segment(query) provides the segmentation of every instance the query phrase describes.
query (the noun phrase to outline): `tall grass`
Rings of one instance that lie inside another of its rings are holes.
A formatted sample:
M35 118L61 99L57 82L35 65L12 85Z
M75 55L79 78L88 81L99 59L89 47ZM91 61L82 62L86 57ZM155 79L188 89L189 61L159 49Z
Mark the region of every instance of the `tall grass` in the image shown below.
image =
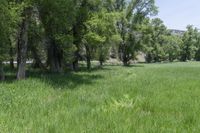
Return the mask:
M178 132L182 133L195 132L200 132L200 63L190 62L188 63L154 64L135 65L130 67L112 66L107 66L103 69L97 69L90 72L82 71L75 73L65 73L60 75L54 74L50 74L37 71L30 71L28 75L29 79L22 81L17 81L13 80L14 72L7 72L8 79L4 82L0 83L0 132L5 133L132 133L136 132L141 133L169 133Z

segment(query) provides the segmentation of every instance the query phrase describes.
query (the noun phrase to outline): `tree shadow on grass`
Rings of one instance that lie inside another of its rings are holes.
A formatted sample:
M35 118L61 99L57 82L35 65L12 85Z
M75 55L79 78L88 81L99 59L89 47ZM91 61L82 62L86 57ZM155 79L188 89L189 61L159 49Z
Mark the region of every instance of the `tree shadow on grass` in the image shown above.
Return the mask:
M46 73L35 73L29 72L31 78L35 78L40 80L40 81L45 83L51 86L55 89L74 89L79 86L82 85L91 85L95 83L95 81L100 80L98 79L103 79L103 76L101 75L95 74L91 74L85 73L87 74L82 74L70 72L60 74Z
M127 66L124 67L131 68L136 68L139 67L137 68L142 67L146 67L142 64L135 64Z
M97 66L95 67L94 67L89 70L85 67L80 67L78 71L76 72L92 72L105 71L112 70L110 68L106 68L105 66L100 67L102 66Z
M27 71L27 80L32 79L36 79L54 88L55 89L74 89L79 86L82 85L91 85L95 83L95 81L99 80L104 78L103 75L95 73L97 71L106 70L110 70L106 68L98 69L100 68L94 68L89 71L86 69L82 68L77 72L71 72L55 73L51 73L47 71L37 70L33 70L31 69ZM12 70L12 71L8 69L6 75L6 80L2 82L8 84L16 82L16 70ZM90 73L91 72L93 73Z
M2 82L5 83L14 83L12 82L16 81L16 71L18 70L14 69L10 69L9 67L5 67L4 69L5 73L5 81L0 81L1 84Z
M145 67L145 65L143 64L133 64L125 66L124 65L120 65L116 64L118 65L112 64L113 65L108 64L104 66L113 67L123 67L128 68L132 68L136 67L134 68L139 67Z

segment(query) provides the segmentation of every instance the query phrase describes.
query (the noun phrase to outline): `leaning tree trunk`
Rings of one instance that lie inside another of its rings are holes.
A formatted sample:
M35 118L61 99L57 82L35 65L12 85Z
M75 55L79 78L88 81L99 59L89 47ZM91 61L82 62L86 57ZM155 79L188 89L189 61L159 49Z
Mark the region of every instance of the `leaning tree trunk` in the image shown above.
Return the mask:
M18 55L17 56L18 65L17 78L19 80L25 79L26 77L26 61L28 40L28 29L30 13L30 8L26 8L23 13L24 14L22 14L24 18L23 18L20 29L18 41L17 50Z
M50 67L50 71L53 72L59 73L63 71L62 68L62 59L63 57L62 52L55 43L55 41L51 41L48 48L48 64Z
M5 79L5 77L3 68L3 64L4 63L0 62L0 81L6 80Z

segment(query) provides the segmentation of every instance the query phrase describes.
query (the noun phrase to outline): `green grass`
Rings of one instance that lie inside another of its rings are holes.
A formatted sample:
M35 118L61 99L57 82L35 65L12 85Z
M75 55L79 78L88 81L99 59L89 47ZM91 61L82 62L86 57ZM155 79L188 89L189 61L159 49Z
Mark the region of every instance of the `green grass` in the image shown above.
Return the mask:
M59 75L54 75L46 73L36 72L30 71L28 80L22 81L17 81L13 80L14 73L11 72L7 73L8 79L6 82L0 83L0 132L3 133L163 133L171 133L175 132L182 133L195 133L200 131L200 63L193 62L187 63L155 64L143 64L130 67L112 66L107 66L101 70L93 70L92 72L82 71L75 73L67 73Z

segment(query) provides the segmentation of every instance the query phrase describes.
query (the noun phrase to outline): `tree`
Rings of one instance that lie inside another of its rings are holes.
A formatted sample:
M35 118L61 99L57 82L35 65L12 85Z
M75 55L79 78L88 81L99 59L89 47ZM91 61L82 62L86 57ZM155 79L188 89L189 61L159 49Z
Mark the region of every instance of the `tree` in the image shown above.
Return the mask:
M124 0L117 0L115 4L115 9L120 12L121 12L121 15L119 20L117 23L118 30L120 35L122 39L122 42L120 43L119 50L121 57L120 57L123 62L124 65L128 65L128 62L135 57L135 54L138 49L139 39L140 39L138 35L137 29L137 25L139 25L143 20L143 19L149 15L153 15L157 13L157 8L156 8L154 0L133 0L127 4L128 3Z
M113 37L116 33L115 21L116 15L114 12L110 12L105 9L101 8L103 9L99 11L91 16L91 17L87 22L86 24L88 33L87 33L85 37L86 37L85 40L87 43L85 43L86 49L86 53L90 52L90 56L91 54L91 50L92 48L95 53L93 54L95 55L97 60L99 60L101 66L106 59L109 53L109 51L111 47L111 43L112 35ZM89 58L88 56L85 57ZM87 53L86 55L88 55ZM88 50L90 51L87 51Z
M11 61L9 62L13 63L13 57L12 42L13 40L17 40L16 42L17 60L18 71L17 72L17 79L20 80L25 78L26 72L26 59L28 43L28 36L29 20L33 10L32 9L34 8L32 8L34 4L32 3L35 1L29 0L8 0L9 12L11 16L11 26L9 26L10 28L10 42L9 42L11 47L10 50Z
M153 62L159 62L165 60L165 53L164 48L166 44L166 42L167 36L171 36L170 35L165 25L164 25L162 20L158 18L156 18L152 20L151 21L149 24L147 22L147 27L145 28L143 40L145 44L144 50L146 55L146 60L148 63Z
M72 65L73 65L73 70L77 70L79 66L78 65L79 61L81 57L81 54L82 42L86 29L85 22L88 20L90 8L91 4L90 6L90 1L86 0L78 0L76 3L76 8L77 8L75 16L75 23L73 25L73 36L74 40L73 42L76 47L76 51L74 53L74 57Z
M195 51L196 49L195 45L197 42L196 36L197 30L198 29L194 29L192 25L188 25L187 27L187 31L184 34L182 38L183 44L182 42L181 49L181 61L185 61L193 59L195 55Z
M29 5L23 9L22 14L22 21L21 21L19 34L18 41L17 49L18 55L17 53L18 58L17 56L18 65L17 78L18 80L25 79L26 77L26 60L28 44L28 35L29 21L32 11L32 7L29 7Z
M5 78L3 67L3 61L8 58L9 44L9 34L11 23L11 15L9 10L8 1L4 0L2 0L0 3L0 21L1 19L0 26L0 30L1 28L0 35L0 41L1 39L0 46L0 80L4 80Z
M179 59L180 51L181 51L180 47L182 43L181 37L174 35L166 35L168 36L164 36L164 47L163 45L165 54L167 60L169 60L171 62L175 60L175 59Z
M47 63L50 68L51 73L52 72L61 72L63 68L64 60L64 53L70 52L71 53L73 52L72 49L74 50L73 41L73 32L72 32L75 19L76 2L77 1L71 0L41 0L38 5L39 7L40 16L45 32L48 44L47 47L48 54L47 55L48 59ZM66 47L70 49L70 51L67 50ZM73 55L68 53L67 55Z
M40 68L46 70L46 67L44 63L43 65L43 61L46 60L46 52L47 54L46 46L44 42L44 29L39 17L40 17L39 13L38 8L35 7L33 10L34 10L34 13L33 13L31 18L30 21L28 33L28 38L29 42L28 49L28 56L33 59L33 68Z
M197 32L196 35L196 42L195 46L196 46L195 59L196 61L200 61L200 32Z
M15 2L11 0L9 0L8 6L9 10L10 18L9 25L6 26L9 28L9 42L10 46L9 51L10 68L13 69L14 69L14 59L16 54L18 35L19 25L21 21L22 17L21 19L21 13L24 6L24 5L17 2Z

